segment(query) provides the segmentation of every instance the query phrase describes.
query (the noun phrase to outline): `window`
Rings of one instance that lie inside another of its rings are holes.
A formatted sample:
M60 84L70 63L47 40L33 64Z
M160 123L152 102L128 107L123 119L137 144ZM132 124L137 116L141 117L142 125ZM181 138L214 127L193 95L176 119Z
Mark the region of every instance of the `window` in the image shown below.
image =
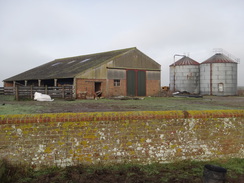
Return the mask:
M114 86L120 86L120 80L119 79L115 79L114 82Z

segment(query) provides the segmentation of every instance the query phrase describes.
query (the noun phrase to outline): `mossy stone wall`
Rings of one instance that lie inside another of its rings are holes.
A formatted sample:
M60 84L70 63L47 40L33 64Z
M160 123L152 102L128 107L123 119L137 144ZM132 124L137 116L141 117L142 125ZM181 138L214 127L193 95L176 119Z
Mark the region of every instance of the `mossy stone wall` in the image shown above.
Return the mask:
M39 114L17 115L0 115L0 158L9 160L14 163L21 163L28 164L35 168L45 165L52 166L63 166L76 165L82 163L109 163L132 162L146 163L157 162L171 162L177 160L187 159L202 160L230 157L235 157L244 158L244 110L213 110L211 111L154 111L132 112L111 112L77 113Z

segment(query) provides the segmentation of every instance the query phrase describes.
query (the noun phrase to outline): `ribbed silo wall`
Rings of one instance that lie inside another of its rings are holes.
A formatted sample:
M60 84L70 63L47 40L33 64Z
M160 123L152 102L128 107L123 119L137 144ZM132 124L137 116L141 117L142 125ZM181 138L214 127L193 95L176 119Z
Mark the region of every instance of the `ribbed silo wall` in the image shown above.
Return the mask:
M200 67L200 94L203 95L210 95L210 64L201 64Z
M169 77L170 82L169 86L171 91L174 91L174 73L175 69L174 66L170 66L170 70Z
M198 94L199 92L199 80L200 76L199 71L199 65L178 65L176 66L171 66L170 69L170 90L174 91L186 91L191 93ZM174 76L175 74L175 78L174 80ZM175 80L175 84L174 86L174 82Z
M201 64L200 67L200 94L205 95L236 95L237 93L237 64L235 63L208 63L206 64Z

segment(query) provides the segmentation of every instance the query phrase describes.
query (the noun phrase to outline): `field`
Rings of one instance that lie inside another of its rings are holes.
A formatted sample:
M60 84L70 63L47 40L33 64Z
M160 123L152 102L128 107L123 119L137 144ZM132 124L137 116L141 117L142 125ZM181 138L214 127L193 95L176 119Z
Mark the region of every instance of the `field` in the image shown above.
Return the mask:
M244 109L244 97L236 96L221 97L213 96L205 96L202 98L170 97L147 97L142 99L134 100L130 99L126 100L110 99L86 100L80 100L68 101L61 99L56 99L52 102L41 102L29 100L16 101L13 96L8 96L0 95L0 114L9 114L48 113L85 112L90 112L121 111L156 111L179 110L210 110L233 109Z

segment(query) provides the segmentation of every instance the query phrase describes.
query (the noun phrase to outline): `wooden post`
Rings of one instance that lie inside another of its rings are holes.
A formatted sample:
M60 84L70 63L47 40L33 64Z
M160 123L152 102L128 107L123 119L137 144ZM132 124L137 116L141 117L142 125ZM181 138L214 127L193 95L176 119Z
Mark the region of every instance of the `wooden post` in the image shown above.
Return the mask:
M74 97L75 98L76 95L75 94L73 85L72 84L70 89L71 93L71 99L72 101Z
M41 85L41 80L39 78L38 83L39 88Z
M63 85L62 87L62 97L64 100L65 96L65 89Z
M18 102L19 98L19 89L17 85L16 84L15 91L15 98Z
M33 85L31 85L30 88L30 94L32 100L33 98Z
M48 94L48 88L46 84L45 89L45 94Z
M54 79L54 86L57 87L57 79Z

